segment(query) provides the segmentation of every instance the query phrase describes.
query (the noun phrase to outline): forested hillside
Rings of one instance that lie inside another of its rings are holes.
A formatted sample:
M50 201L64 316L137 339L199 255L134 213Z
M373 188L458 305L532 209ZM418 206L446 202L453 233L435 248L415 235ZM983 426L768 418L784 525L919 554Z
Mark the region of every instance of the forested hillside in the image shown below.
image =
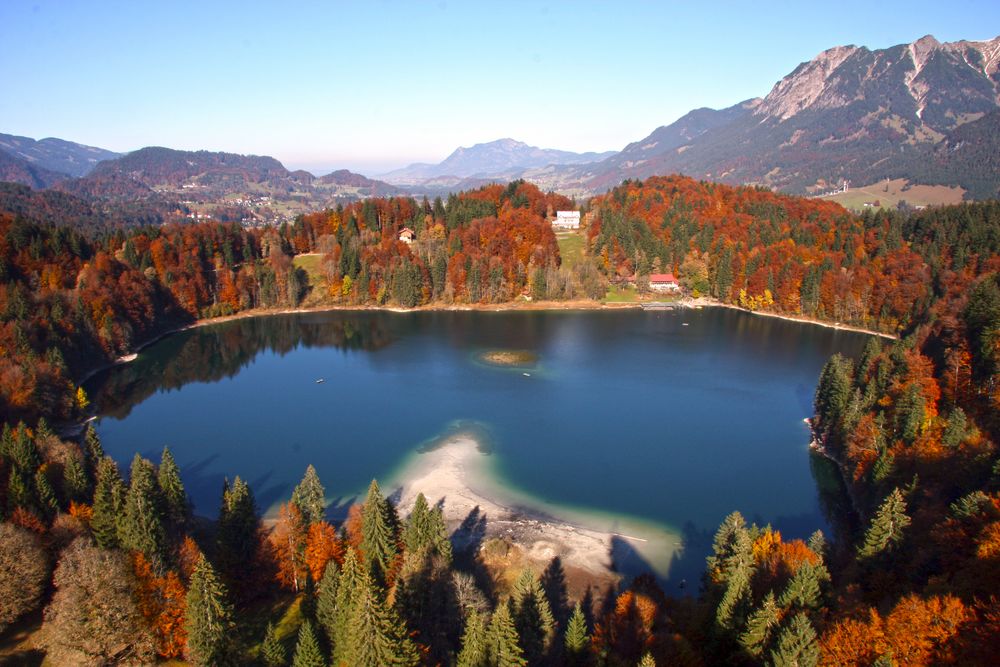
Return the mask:
M672 177L625 183L589 205L586 255L571 271L562 266L547 214L572 203L524 183L490 186L437 202L381 198L300 217L295 224L261 230L205 223L83 233L39 212L0 215L0 500L5 517L0 529L0 631L44 605L40 645L58 664L104 664L184 656L194 664L435 665L991 664L1000 643L1000 466L997 455L1000 306L1000 203L986 202L905 214L880 212L855 217L833 204ZM136 455L126 477L89 429L79 445L58 438L50 424L87 415L88 397L76 387L85 373L177 325L247 309L298 306L308 285L292 256L317 252L328 302L358 305L502 302L525 296L552 298L602 292L606 280L672 270L690 290L746 307L855 324L901 335L892 343L873 339L861 359L831 358L818 382L813 425L818 447L842 473L842 490L829 499L835 533L793 541L733 513L719 528L701 585L690 598L669 598L649 576L612 591L570 601L558 559L544 573L525 572L513 582L492 577L476 556L452 548L438 508L419 502L405 519L375 484L341 527L326 522L321 479L311 466L272 526L264 527L250 487L238 477L224 487L217 522L193 518L177 465L165 450L158 464ZM404 226L416 233L410 245L398 239Z

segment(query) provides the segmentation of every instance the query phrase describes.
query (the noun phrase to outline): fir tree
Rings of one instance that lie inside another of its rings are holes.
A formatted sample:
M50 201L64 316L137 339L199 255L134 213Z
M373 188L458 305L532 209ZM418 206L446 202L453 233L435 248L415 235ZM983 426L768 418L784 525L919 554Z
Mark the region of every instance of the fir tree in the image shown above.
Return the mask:
M570 613L565 573L559 556L555 556L541 575L540 583L553 615L558 625L564 626Z
M511 610L525 659L531 664L541 663L552 646L555 633L555 622L547 600L541 588L538 578L531 570L524 570L516 583L510 600Z
M152 463L136 454L132 462L130 483L119 527L119 541L123 548L141 552L153 562L163 563L166 555L166 534L163 522L163 504Z
M362 572L362 567L353 548L348 548L345 557L342 569L337 580L334 610L331 618L327 621L323 621L324 627L333 650L333 664L339 664L349 661L349 650L350 626L354 613Z
M68 500L80 503L85 502L90 499L91 489L90 481L78 456L70 456L67 461L63 471L63 489Z
M266 667L284 667L287 663L287 652L282 642L277 637L276 630L273 624L269 622L266 631L261 650L261 659Z
M299 630L297 643L292 662L292 667L326 667L326 661L322 654L316 635L311 622L307 619L303 621Z
M8 509L12 511L17 508L23 508L33 512L39 503L33 487L34 485L29 481L27 473L18 466L15 466L10 469L7 491L7 503Z
M332 642L337 615L337 598L340 573L336 561L330 560L325 569L317 590L315 615L318 623L328 639Z
M656 663L651 653L647 652L643 656L639 663L638 667L656 667Z
M493 667L524 667L527 663L524 658L522 650L518 642L518 634L507 604L499 604L495 610L487 631L487 647L488 663Z
M95 539L101 548L110 549L119 545L118 538L117 518L121 510L121 503L124 498L124 486L119 474L116 463L109 457L104 457L99 463L97 471L97 479L92 510L91 529Z
M232 635L234 627L232 610L227 599L227 591L209 562L202 556L195 567L192 574L186 599L185 628L187 635L187 653L191 662L197 665L211 666L236 664Z
M587 632L587 624L580 604L577 603L567 625L564 642L567 661L572 665L587 665L587 653L590 642Z
M190 517L190 504L181 479L179 469L169 449L164 447L161 457L161 462L157 472L157 482L164 502L166 516L172 527L180 533Z
M750 592L750 583L754 570L753 539L742 517L737 511L727 517L716 534L713 546L713 555L708 558L708 576L719 600L716 607L716 624L719 629L729 631L743 625Z
M238 475L230 486L225 484L216 535L220 570L228 582L235 587L250 581L255 565L258 546L258 534L259 522L255 502L250 488Z
M395 613L392 607L386 604L382 597L380 587L367 572L362 570L358 582L353 613L348 634L348 664L358 667L383 667L401 665L417 665L418 655L415 647L408 637L405 626Z
M429 518L430 508L423 493L419 493L415 501L414 506L408 517L402 532L402 539L405 550L409 553L415 553L427 546L429 542Z
M90 469L92 474L96 477L101 461L106 457L99 437L92 423L88 424L85 436L85 447L84 451L86 458L86 462Z
M745 629L738 639L740 644L753 658L761 658L769 643L774 630L779 623L778 609L773 592L769 592L758 609L750 614Z
M775 667L815 667L819 660L820 654L815 631L807 616L803 613L798 613L792 619L790 624L781 630L777 638L775 648L771 651L769 664Z
M57 497L46 472L48 465L44 465L35 470L34 481L38 508L45 516L50 518L56 514L59 510L59 505Z
M828 547L826 539L822 531L817 529L810 537L807 543L808 548L818 555L822 559L826 560L826 552Z
M308 465L303 478L299 484L293 491L290 501L297 506L306 524L310 525L324 520L326 504L325 499L325 491L312 464Z
M362 512L362 532L361 551L364 556L366 566L380 584L384 584L397 554L397 531L398 523L393 506L382 495L377 482L372 480Z
M885 499L873 518L871 524L866 533L863 544L858 548L858 555L860 559L868 559L892 549L902 541L904 529L910 524L910 519L906 513L906 505L901 492L897 487Z
M781 607L786 608L794 605L800 608L814 609L820 606L822 596L821 585L830 579L829 574L823 564L815 565L807 562L801 565L789 582L785 590L779 598L778 603Z
M472 611L467 620L461 642L461 649L457 658L457 667L487 667L487 631L485 621L478 612Z

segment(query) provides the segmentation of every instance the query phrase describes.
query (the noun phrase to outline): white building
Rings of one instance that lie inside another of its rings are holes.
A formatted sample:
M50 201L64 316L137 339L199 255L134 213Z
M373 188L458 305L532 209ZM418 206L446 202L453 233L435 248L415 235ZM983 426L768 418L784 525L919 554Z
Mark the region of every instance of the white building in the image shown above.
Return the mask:
M561 229L578 229L580 226L580 211L556 211L556 218L552 223L554 228Z

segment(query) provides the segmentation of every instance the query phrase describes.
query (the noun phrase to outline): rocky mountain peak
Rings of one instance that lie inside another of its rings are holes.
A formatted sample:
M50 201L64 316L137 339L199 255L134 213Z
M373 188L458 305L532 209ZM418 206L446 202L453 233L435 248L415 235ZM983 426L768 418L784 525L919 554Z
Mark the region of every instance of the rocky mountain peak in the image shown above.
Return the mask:
M855 45L835 47L824 51L811 60L800 65L791 73L778 82L755 110L756 114L786 120L813 104L823 93L832 74L844 61L859 50Z

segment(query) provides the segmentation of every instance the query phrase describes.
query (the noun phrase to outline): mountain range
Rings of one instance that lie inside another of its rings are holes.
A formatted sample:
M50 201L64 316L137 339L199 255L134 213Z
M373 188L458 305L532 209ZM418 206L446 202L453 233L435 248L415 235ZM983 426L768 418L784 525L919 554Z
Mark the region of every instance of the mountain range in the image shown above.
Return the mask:
M183 210L199 212L234 204L252 208L250 218L267 223L352 198L409 194L430 196L520 177L569 195L584 197L603 192L628 178L643 179L651 175L677 173L719 182L759 185L798 194L809 194L837 188L846 181L858 186L896 178L915 184L959 186L968 198L998 197L1000 186L1000 39L940 43L930 34L914 42L876 50L855 46L834 46L795 68L765 95L721 109L698 108L614 153L581 153L539 148L508 138L459 148L438 164L416 163L383 175L380 181L342 169L318 178L306 171L290 171L272 157L148 147L124 155L59 139L36 140L0 133L0 180L21 183L36 189L53 188L89 201L181 203Z
M613 156L614 151L602 153L576 153L562 150L538 148L510 138L504 138L492 142L477 144L471 147L459 147L443 161L437 164L417 163L380 175L382 179L395 185L405 186L422 185L430 181L443 185L448 182L457 183L466 179L496 179L505 177L515 177L526 170L554 165L570 165L594 162Z

